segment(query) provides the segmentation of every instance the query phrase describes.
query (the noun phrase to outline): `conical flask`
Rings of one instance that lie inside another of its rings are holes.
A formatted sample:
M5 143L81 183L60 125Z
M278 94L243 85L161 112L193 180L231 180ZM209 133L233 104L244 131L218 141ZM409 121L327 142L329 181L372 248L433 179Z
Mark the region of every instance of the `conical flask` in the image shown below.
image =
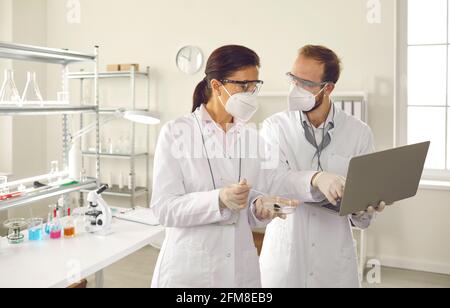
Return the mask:
M14 81L14 72L11 70L7 69L4 73L4 80L2 86L0 90L0 103L12 104L16 104L21 102L21 99L18 91Z
M42 104L43 100L41 93L36 80L36 73L34 72L28 72L27 75L27 80L24 91L22 97L22 102L25 103L35 104L36 103Z

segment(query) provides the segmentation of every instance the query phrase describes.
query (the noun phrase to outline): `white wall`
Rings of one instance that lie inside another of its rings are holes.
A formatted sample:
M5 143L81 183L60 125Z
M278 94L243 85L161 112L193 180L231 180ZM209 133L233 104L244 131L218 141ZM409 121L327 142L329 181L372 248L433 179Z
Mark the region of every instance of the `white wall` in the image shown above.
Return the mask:
M194 87L203 77L202 73L192 76L187 76L179 72L175 65L175 56L179 48L185 45L197 45L208 55L219 46L232 43L242 44L256 50L262 58L261 78L265 80L264 91L286 91L284 73L290 69L298 48L307 43L324 44L335 50L342 58L345 67L337 91L363 91L369 94L369 123L373 128L378 148L383 149L393 146L395 39L395 26L396 20L395 1L381 0L382 14L381 24L369 24L366 19L366 0L286 0L282 1L254 0L238 1L176 0L156 1L136 0L120 1L94 0L81 0L81 24L67 24L65 1L57 0L47 0L47 45L89 52L95 44L101 46L100 68L104 68L109 63L137 62L144 66L149 65L152 69L154 80L152 86L164 122L189 112L191 108L191 98ZM380 217L369 232L369 255L380 258L390 264L412 265L416 268L450 273L450 245L445 245L450 229L447 219L450 215L450 209L447 205L450 196L448 192L421 190L416 198L403 202ZM55 149L59 135L57 125L47 122L47 162L58 155ZM57 68L48 67L48 94L55 92L60 81ZM103 95L108 98L114 89L105 86Z

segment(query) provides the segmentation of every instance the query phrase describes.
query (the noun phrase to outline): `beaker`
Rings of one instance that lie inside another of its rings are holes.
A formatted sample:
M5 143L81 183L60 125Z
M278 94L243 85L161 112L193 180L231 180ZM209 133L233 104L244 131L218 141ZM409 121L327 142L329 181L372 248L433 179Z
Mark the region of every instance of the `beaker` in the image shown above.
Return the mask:
M4 222L4 227L8 229L8 233L7 238L10 244L18 244L22 243L24 239L24 235L20 232L27 226L27 222L23 218L20 218L16 219L11 219Z
M28 233L28 237L30 241L39 241L43 240L43 219L41 218L32 218L28 220L28 228L29 226Z
M42 104L43 102L43 98L42 96L36 80L36 73L34 72L27 72L27 80L24 91L22 97L22 103L26 103L35 104L37 103Z
M0 89L0 103L12 104L16 104L21 103L21 99L18 90L14 81L14 71L8 69L4 71L4 80L1 88Z

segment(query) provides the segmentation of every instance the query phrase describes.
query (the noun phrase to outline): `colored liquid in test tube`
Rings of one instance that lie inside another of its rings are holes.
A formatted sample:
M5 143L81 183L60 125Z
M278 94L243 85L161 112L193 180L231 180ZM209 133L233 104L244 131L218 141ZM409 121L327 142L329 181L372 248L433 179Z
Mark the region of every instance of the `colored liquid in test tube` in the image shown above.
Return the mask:
M50 238L53 239L60 239L61 237L61 231L62 233L61 229L55 229L51 230L50 234Z
M74 222L71 216L71 211L69 207L68 211L68 215L66 223L64 227L64 237L67 238L71 238L75 237L75 227Z
M60 239L62 235L62 229L59 218L59 211L58 213L56 209L54 211L54 218L53 222L51 226L50 233L50 238L53 239Z
M64 231L64 237L69 238L71 238L75 236L75 228L73 227L68 227L70 228L65 228Z

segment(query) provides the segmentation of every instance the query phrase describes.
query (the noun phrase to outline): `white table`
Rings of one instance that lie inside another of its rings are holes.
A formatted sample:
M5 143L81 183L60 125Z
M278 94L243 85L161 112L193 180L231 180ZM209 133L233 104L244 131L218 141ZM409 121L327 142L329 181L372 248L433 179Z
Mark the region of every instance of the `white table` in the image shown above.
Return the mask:
M23 244L15 245L10 245L5 238L0 238L0 288L65 288L91 275L96 273L96 287L103 287L103 269L150 244L153 238L165 230L160 226L151 226L114 219L112 226L114 233L107 236L102 236L83 233L72 239L46 240L39 242L30 242L26 240ZM27 237L27 230L23 233Z

